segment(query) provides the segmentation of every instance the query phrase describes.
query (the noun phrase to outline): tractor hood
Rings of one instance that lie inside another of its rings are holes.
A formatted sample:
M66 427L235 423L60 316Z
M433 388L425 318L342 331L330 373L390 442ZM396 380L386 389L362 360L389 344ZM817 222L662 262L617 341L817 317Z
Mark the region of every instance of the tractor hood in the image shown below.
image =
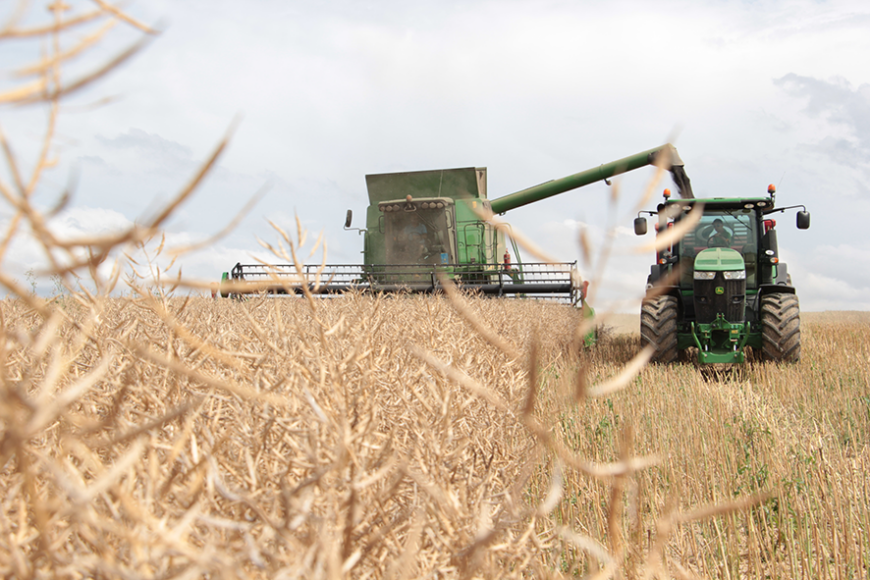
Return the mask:
M694 270L712 272L745 270L745 265L743 257L739 252L730 248L708 248L698 253L694 262Z

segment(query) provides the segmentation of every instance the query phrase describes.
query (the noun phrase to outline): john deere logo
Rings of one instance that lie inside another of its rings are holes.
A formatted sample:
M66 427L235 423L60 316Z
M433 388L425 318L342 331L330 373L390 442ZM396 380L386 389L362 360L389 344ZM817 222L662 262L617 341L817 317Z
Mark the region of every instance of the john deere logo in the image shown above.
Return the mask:
M715 292L717 295L721 295L724 294L725 289L723 288L725 287L717 287L715 288Z

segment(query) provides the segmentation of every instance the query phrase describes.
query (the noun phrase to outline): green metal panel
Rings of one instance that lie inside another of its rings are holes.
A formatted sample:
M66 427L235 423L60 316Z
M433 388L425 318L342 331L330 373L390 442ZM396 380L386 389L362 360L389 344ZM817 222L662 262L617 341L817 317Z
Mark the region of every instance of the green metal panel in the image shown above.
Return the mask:
M745 270L745 265L743 256L738 252L730 248L716 248L705 249L697 254L694 263L694 271L728 271Z
M458 199L486 197L486 168L464 168L366 175L366 182L370 203L376 206L379 202L404 199L408 195L415 197L447 197Z
M743 363L745 359L744 350L751 333L749 323L729 323L720 316L714 322L707 324L691 324L691 334L698 351L698 360L700 364L721 363Z
M363 264L382 264L386 263L386 241L383 223L383 212L379 211L377 204L368 206L367 210L366 229L364 236L364 249Z
M456 201L457 236L459 248L460 263L472 263L472 258L475 263L484 263L488 261L487 256L492 256L492 249L486 247L487 231L492 229L492 226L483 221L480 216L480 212L486 213L491 210L489 201L481 199L464 199Z

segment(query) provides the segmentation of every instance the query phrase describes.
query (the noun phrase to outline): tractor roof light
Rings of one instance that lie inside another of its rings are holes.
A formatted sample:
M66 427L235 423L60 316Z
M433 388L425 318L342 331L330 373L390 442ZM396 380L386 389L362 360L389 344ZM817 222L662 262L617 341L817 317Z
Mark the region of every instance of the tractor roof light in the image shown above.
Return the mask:
M670 189L666 188L663 192L663 195L665 199L669 199L671 197L671 193Z
M770 184L767 190L768 194L772 195L776 193L776 188L774 184Z

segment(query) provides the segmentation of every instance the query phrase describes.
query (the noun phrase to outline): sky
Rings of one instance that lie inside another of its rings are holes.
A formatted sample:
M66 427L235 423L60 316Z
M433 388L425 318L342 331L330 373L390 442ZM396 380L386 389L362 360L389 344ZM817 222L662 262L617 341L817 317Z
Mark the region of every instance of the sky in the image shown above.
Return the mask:
M134 58L90 88L71 95L62 108L54 148L58 161L39 189L36 203L50 209L68 184L76 186L71 205L51 222L59 234L105 233L145 219L182 189L223 137L230 133L229 146L194 197L181 206L167 225L167 245L186 245L221 231L259 191L266 192L232 232L207 248L178 260L185 276L216 281L236 263L269 257L257 239L275 244L280 236L268 222L295 233L297 216L312 238L323 232L329 263L361 263L362 237L342 228L347 208L354 210L355 226L362 227L367 204L365 174L461 167L487 167L490 199L671 142L677 146L697 197L764 195L769 183L777 186L777 205L805 205L812 215L812 228L797 231L793 209L777 216L781 259L787 263L804 310L870 310L870 69L870 5L865 1L756 0L570 1L294 1L152 0L127 5L130 15L160 30ZM597 287L596 307L635 312L654 256L635 249L650 240L632 234L635 206L654 172L646 167L617 179L614 187L598 183L507 213L503 218L560 260L580 261L581 273ZM45 122L44 109L0 108L0 125L24 166L36 156ZM144 37L140 31L120 23L97 48L79 57L65 72L73 80ZM0 40L0 91L15 85L9 73L39 54L32 40ZM37 246L22 237L1 265L20 278L46 263ZM593 264L583 264L577 236L584 229L593 244ZM47 15L41 3L32 3L22 24L42 23ZM96 30L84 25L64 40L70 44ZM93 8L90 2L72 1L70 15ZM674 186L667 177L646 207L653 210L662 189ZM9 222L10 208L1 206L0 226ZM0 18L7 19L15 3L5 3Z

